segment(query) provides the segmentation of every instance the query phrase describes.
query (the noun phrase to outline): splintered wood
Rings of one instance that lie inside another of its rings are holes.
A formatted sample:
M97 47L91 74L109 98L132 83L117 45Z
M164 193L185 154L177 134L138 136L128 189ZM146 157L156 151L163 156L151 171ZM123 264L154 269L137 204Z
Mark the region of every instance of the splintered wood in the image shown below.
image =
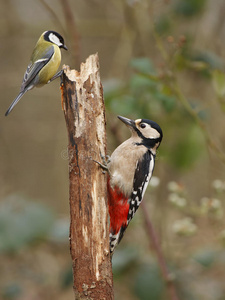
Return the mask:
M105 118L105 111L102 86L100 79L98 54L90 56L85 63L81 64L80 72L74 70L70 70L69 66L64 66L63 84L62 91L63 108L68 132L69 179L70 215L71 219L70 228L70 246L73 268L75 299L114 299L113 294L112 269L109 248L108 211L107 204L106 175L95 161L102 161L101 155L105 157L106 149Z

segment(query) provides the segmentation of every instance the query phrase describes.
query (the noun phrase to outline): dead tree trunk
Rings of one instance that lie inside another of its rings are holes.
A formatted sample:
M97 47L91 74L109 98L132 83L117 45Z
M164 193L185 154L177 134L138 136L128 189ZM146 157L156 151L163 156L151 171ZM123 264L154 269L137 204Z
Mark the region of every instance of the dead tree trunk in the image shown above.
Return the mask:
M106 176L98 165L94 160L101 161L101 155L105 156L106 150L105 117L105 111L102 86L100 80L98 54L89 56L86 62L81 64L81 71L71 70L67 65L64 68L62 94L63 108L68 132L69 176L70 185L69 189L70 213L70 248L72 260L75 299L114 299L111 262L109 251L109 241L108 218L106 182Z

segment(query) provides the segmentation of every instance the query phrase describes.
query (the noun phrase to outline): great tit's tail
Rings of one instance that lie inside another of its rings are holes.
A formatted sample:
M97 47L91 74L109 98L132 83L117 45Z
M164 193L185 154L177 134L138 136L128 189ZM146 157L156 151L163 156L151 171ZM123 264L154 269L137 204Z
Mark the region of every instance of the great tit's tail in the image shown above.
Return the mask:
M11 112L14 107L19 101L22 97L28 90L29 89L23 89L25 90L21 91L18 95L13 101L6 112L5 115L6 116Z

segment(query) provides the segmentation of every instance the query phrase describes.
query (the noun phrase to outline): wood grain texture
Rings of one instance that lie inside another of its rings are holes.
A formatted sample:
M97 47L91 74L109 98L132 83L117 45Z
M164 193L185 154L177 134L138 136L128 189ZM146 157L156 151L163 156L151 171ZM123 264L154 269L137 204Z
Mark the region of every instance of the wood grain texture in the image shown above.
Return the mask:
M71 220L70 227L70 246L73 268L75 299L114 299L113 294L113 287L111 261L109 251L109 240L106 175L98 165L92 160L101 161L100 153L105 156L106 150L105 117L105 111L102 86L100 79L98 54L89 56L85 63L81 64L80 72L71 69L64 65L63 84L62 93L63 107L68 134L69 174L69 179L70 185L69 189L70 213Z

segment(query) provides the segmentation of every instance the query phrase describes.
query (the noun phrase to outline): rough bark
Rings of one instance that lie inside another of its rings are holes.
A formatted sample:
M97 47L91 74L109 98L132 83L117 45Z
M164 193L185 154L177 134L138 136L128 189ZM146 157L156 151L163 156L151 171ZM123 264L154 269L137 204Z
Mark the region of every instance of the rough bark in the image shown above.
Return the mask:
M106 150L105 117L105 111L102 86L100 80L98 54L89 56L86 62L81 64L81 71L71 70L68 66L64 66L62 93L62 102L68 133L69 179L70 223L70 248L72 261L75 299L114 299L111 262L109 248L108 212L107 205L106 175L94 160L102 162L101 155L105 156Z

